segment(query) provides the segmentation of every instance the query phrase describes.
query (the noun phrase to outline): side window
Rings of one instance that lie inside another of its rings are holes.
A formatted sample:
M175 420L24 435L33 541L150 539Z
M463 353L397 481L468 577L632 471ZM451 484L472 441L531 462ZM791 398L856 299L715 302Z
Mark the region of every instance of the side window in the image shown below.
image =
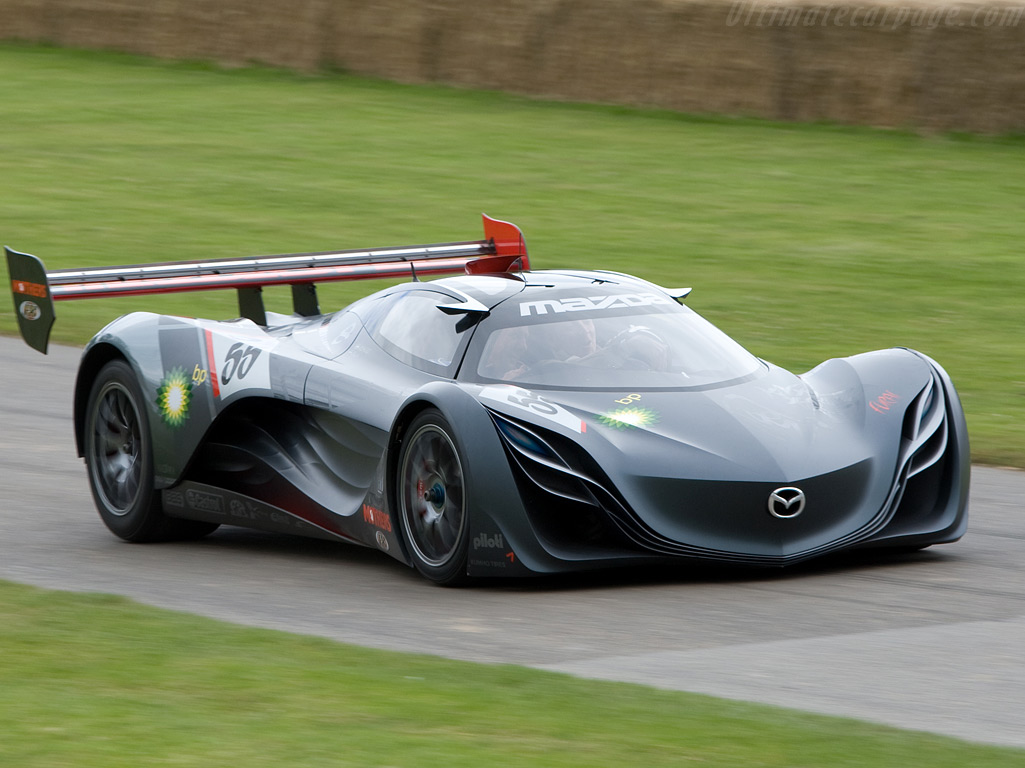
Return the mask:
M460 332L465 330L462 315L450 315L438 309L438 305L452 301L447 295L426 291L411 291L396 296L381 318L375 323L371 333L376 342L396 359L425 371L439 375L453 375L456 358L465 334Z

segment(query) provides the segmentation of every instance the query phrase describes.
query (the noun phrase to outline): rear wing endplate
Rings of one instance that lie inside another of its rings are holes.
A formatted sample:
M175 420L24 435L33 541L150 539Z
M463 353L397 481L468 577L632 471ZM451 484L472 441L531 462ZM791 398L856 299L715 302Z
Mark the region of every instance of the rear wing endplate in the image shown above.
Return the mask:
M438 244L224 259L153 263L47 272L40 258L5 248L18 326L25 342L46 354L50 332L55 318L54 301L220 289L237 289L240 315L264 326L267 322L261 292L264 285L291 285L294 311L303 317L320 314L315 283L376 278L431 276L464 272L470 274L498 273L530 269L523 235L515 225L483 215L484 240Z

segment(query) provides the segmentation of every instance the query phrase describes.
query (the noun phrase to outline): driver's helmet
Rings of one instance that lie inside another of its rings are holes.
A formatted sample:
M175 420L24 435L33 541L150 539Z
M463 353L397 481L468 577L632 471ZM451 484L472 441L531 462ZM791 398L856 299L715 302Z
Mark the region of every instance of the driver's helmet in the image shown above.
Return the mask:
M668 371L670 361L670 347L663 337L648 327L640 325L632 325L618 333L610 340L608 348L615 347L627 362L627 367L636 367L654 371Z

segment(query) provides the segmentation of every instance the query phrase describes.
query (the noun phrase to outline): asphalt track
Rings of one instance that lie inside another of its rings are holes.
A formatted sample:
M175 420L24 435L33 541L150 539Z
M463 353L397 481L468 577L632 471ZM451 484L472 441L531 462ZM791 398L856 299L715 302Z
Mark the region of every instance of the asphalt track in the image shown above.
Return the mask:
M760 573L700 570L607 574L549 580L489 584L459 591L434 587L380 552L225 527L199 543L128 545L109 535L94 511L83 468L72 446L71 396L79 350L57 347L45 358L15 339L0 338L0 578L52 588L119 593L150 604L245 624L324 636L349 643L492 663L514 663L591 677L628 681L859 718L990 743L1025 747L1025 472L980 468L973 473L972 518L967 536L956 544L889 558L848 557L782 572Z

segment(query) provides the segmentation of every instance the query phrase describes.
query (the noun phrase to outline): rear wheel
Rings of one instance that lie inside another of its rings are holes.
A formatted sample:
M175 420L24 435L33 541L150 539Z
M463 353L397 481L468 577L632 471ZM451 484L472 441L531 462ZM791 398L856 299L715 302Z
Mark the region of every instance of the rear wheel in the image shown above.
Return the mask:
M453 585L466 580L469 531L462 460L449 423L437 409L428 409L417 416L410 425L402 444L397 475L397 495L401 530L410 556L416 569L427 578L439 584Z
M217 528L217 524L171 518L163 513L158 492L154 488L151 435L142 405L144 399L133 370L124 360L112 360L101 369L90 391L85 418L85 458L92 495L102 520L113 533L128 541L138 542L201 537Z

